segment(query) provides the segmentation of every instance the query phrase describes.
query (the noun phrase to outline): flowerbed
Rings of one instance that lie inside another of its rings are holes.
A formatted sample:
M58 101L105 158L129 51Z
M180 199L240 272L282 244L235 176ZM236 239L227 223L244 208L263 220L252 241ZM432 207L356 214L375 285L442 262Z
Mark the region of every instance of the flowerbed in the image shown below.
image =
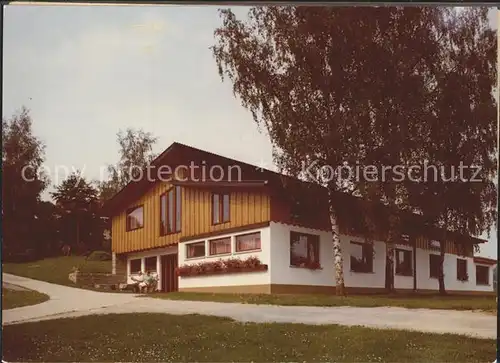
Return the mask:
M203 262L196 264L184 265L177 268L176 271L177 275L181 277L185 277L205 275L211 275L224 274L237 273L252 272L265 271L269 268L256 257L250 257L246 259L231 258L224 260L211 261Z

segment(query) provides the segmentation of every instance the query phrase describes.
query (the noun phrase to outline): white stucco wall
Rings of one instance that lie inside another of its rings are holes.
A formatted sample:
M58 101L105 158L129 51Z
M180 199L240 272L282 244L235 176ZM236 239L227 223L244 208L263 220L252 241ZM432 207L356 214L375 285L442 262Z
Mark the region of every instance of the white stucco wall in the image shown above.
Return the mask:
M161 259L162 254L163 255L175 254L179 251L177 245L172 246L133 253L129 253L127 256L127 283L130 284L134 283L131 277L130 261L136 259L141 259L141 271L145 273L145 259L149 257L157 257L156 266L158 280L157 289L161 289Z
M332 241L332 232L327 232L277 223L272 222L270 226L271 232L271 261L270 268L272 284L312 285L325 286L335 286ZM343 257L345 287L385 288L385 269L386 247L385 243L381 241L374 241L374 250L373 273L363 273L351 271L350 264L350 242L364 242L363 238L345 235L340 235ZM290 250L290 231L320 235L320 258L321 270L312 271L307 269L291 267L289 262ZM470 279L464 282L457 280L456 271L457 258L465 258L456 255L446 254L444 264L445 284L446 290L465 291L493 291L493 268L489 265L490 285L476 285L476 275L475 264L472 257L467 258L467 271ZM429 277L429 257L431 253L438 254L439 252L421 249L417 249L416 257L417 289L439 290L438 279ZM395 274L395 289L413 289L413 276L403 276ZM396 245L395 248L413 251L412 246L402 245Z
M196 264L201 262L223 260L230 258L238 258L245 259L251 256L258 257L263 264L267 264L270 268L266 271L244 273L235 273L220 275L197 276L191 277L179 277L179 289L218 286L266 285L270 283L270 271L271 267L270 250L270 226L265 228L253 229L242 232L222 235L208 239L203 239L195 240L179 244L179 254L178 256L179 266L186 264ZM260 232L261 236L261 249L257 251L241 252L235 252L235 237L238 235L253 233ZM231 253L229 254L213 256L208 256L209 248L209 239L215 239L224 238L231 237L232 244ZM205 248L206 256L197 258L187 258L186 253L187 249L186 244L201 242L205 242Z
M318 230L293 226L272 222L270 223L271 258L270 268L272 284L307 285L335 286L334 281L333 249L332 242L331 233ZM319 258L322 269L316 270L312 270L290 266L290 231L312 234L320 236Z
M213 238L232 237L232 253L216 256L208 256L209 248L208 239L200 239L182 243L171 247L128 254L127 259L127 269L128 283L132 283L130 276L130 259L141 258L143 272L145 268L145 257L157 256L157 272L161 270L161 255L178 253L178 265L193 264L205 261L215 261L219 259L236 258L246 259L251 256L257 256L262 263L268 265L268 271L245 273L235 273L224 275L216 275L189 277L179 277L179 288L189 288L219 286L265 285L270 284L335 286L335 274L333 260L332 233L329 232L271 222L269 227L249 230L237 233L221 235ZM340 235L344 264L345 287L385 288L385 267L386 245L381 241L374 241L374 251L373 272L369 273L352 272L350 268L350 241L364 242L364 238L344 235ZM290 266L290 231L319 235L320 244L319 258L322 268L318 270L312 270ZM489 285L476 285L476 265L472 258L467 258L467 271L470 279L464 282L457 280L456 271L457 258L464 258L446 253L444 264L445 284L446 290L465 291L493 291L493 266L483 265L489 268ZM436 251L417 249L416 258L417 289L438 290L438 280L429 276L429 254L440 254ZM260 251L240 252L235 252L235 236L255 232L261 232L261 247ZM198 258L186 258L186 244L195 243L205 241L205 250L207 256ZM413 276L405 276L395 275L395 289L413 289ZM414 250L409 246L396 244L395 248ZM161 287L161 276L157 288Z

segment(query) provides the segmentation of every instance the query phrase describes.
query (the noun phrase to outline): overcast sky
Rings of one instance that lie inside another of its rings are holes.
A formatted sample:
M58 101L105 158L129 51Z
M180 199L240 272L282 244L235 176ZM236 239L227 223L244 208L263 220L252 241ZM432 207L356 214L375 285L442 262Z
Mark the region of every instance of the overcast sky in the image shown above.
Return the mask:
M31 110L35 134L46 143L46 165L53 172L58 165L80 169L88 179L99 179L100 168L118 160L116 134L120 129L141 128L152 133L159 138L154 152L160 152L176 141L246 162L272 168L271 144L267 135L260 131L250 115L234 97L229 83L222 83L209 47L213 44L213 32L220 24L216 6L125 6L30 6L8 5L4 9L3 60L3 117L9 117L24 104ZM481 255L488 257L497 257L496 231L487 246L482 248ZM246 7L236 9L238 15L246 13Z

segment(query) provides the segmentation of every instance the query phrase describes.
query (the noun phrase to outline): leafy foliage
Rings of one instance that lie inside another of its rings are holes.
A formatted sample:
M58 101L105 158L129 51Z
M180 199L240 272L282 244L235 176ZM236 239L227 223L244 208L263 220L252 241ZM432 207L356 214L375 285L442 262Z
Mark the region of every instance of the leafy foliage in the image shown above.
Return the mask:
M451 228L466 234L478 235L490 226L496 213L493 201L497 190L491 182L495 167L496 106L492 91L496 76L496 37L487 20L487 9L374 7L370 8L302 7L252 7L243 22L229 9L221 10L222 26L215 31L216 43L213 50L221 78L232 82L234 94L252 114L255 121L267 129L274 147L275 160L283 171L327 186L330 192L330 207L333 232L344 206L338 192L347 192L376 203L367 205L357 217L364 222L367 237L377 228L377 203L383 203L388 209L386 288L393 289L393 245L403 232L405 214L415 212L426 215L431 225ZM398 181L379 175L383 167L420 165L425 161L447 167L456 166L460 159L466 165L482 166L482 183L457 182L452 184L416 182L408 178ZM379 174L375 179L362 175L358 178L315 178L325 165L334 167L343 166L355 170L375 167ZM301 174L301 167L313 164L313 174ZM443 203L436 213L432 208L436 203Z
M77 172L72 174L59 185L55 192L51 193L58 207L62 210L63 240L68 244L78 249L82 252L102 247L104 229L106 226L106 221L99 216L99 202L97 189L80 174Z
M42 141L33 134L31 117L28 109L23 107L19 112L15 114L9 119L2 119L2 212L3 228L2 232L3 242L3 252L5 257L30 249L36 249L42 236L38 232L36 219L40 196L49 183L49 179L43 172L41 167L45 157L45 146Z
M142 130L136 130L129 128L125 131L120 130L117 135L117 140L120 147L120 159L116 165L108 165L109 180L103 181L99 181L98 184L100 200L104 201L107 200L113 196L129 182L139 170L143 170L155 157L152 151L153 146L157 142L157 138L150 133Z

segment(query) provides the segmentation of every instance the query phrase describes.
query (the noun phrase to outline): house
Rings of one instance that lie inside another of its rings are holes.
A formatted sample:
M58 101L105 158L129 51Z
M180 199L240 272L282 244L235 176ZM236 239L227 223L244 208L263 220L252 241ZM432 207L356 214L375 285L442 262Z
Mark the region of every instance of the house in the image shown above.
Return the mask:
M113 272L125 274L131 284L131 275L148 270L158 275L158 289L166 292L177 291L257 293L329 293L335 290L332 238L326 192L322 187L178 143L174 143L153 161L145 176L131 182L104 205L104 211L112 220L112 238ZM473 246L458 243L460 236L449 233L450 240L440 241L438 235L423 229L411 238L404 235L395 247L395 289L402 290L434 291L438 289L439 257L441 242L445 249L444 270L446 287L449 292L484 293L493 292L493 260L473 256ZM348 292L381 292L385 287L386 247L383 236L368 243L358 231L353 196L338 198L344 210L351 210L351 217L342 219L340 226L340 237L343 255L345 285ZM410 221L409 225L418 226L418 221ZM474 239L474 243L484 243L484 240Z

